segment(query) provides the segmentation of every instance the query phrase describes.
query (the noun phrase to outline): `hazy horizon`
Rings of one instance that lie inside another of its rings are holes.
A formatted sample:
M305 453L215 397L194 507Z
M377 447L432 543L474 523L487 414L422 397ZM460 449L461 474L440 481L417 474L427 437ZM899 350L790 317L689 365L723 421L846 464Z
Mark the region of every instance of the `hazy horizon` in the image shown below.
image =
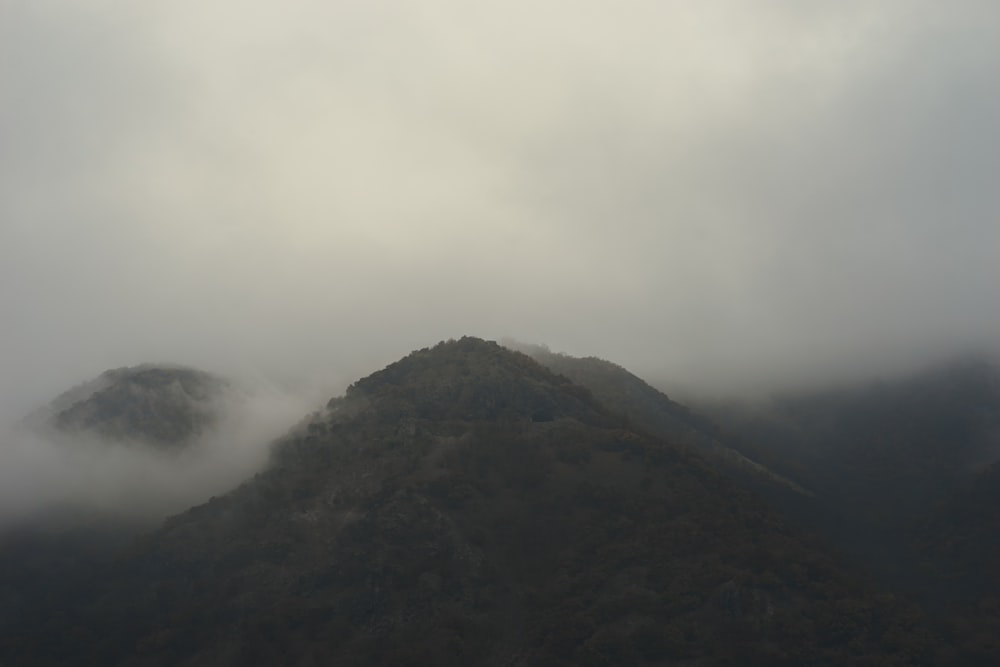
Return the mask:
M781 3L516 2L474 6L448 0L378 4L215 0L167 3L45 1L0 4L0 418L18 415L108 368L163 361L334 390L418 348L465 335L547 344L554 351L609 359L664 387L706 394L753 392L904 372L968 352L1000 350L1000 35L1000 5L975 0Z

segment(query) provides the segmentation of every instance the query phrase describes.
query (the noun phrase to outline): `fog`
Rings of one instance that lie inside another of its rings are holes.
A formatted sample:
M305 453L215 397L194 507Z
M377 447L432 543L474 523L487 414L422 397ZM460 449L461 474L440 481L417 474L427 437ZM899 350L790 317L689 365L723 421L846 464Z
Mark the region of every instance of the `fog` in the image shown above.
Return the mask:
M334 384L366 374L416 348L465 334L547 343L554 351L605 357L672 386L722 394L898 370L1000 341L1000 4L980 0L859 2L572 2L541 0L474 4L448 0L361 2L6 0L0 8L0 413L12 418L106 368L163 360L214 370L252 372L293 386ZM3 475L50 453L15 444L4 455Z
M215 408L219 417L217 424L182 448L156 448L149 443L108 440L82 432L67 433L20 421L0 428L0 529L29 520L62 521L76 517L100 517L131 522L154 522L225 492L249 478L265 466L274 440L287 432L318 407L314 397L292 393L257 382L217 400Z

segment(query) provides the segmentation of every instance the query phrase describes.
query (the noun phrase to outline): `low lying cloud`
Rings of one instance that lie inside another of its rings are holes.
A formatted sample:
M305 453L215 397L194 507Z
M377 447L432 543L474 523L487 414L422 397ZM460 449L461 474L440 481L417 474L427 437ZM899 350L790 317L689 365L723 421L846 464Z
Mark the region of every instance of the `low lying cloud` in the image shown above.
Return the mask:
M1000 3L969 0L691 2L522 0L472 5L454 0L359 2L212 0L161 2L40 0L0 4L0 409L43 393L58 380L164 358L203 368L224 366L303 376L363 375L419 347L464 334L542 342L575 355L597 355L678 383L725 390L922 364L927 357L1000 340L1000 188Z
M153 449L148 443L108 441L87 434L66 434L29 428L21 424L5 428L0 437L0 526L41 516L80 512L127 519L156 519L183 510L233 488L261 469L267 462L270 444L319 405L315 396L288 393L271 386L258 384L220 402L220 418L216 426L183 449L171 451Z

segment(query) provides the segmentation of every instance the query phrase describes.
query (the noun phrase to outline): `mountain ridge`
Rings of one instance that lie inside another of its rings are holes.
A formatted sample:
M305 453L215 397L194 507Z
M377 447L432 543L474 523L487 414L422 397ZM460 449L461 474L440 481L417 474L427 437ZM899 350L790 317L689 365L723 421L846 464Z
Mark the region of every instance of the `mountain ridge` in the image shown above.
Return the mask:
M930 661L935 644L915 609L882 596L786 524L757 497L737 487L694 450L633 429L584 390L527 357L481 340L466 338L418 351L365 378L276 444L270 465L238 488L173 517L122 555L62 609L60 617L10 634L0 653L21 664L63 664L82 654L97 662L139 666L223 664L462 664L552 665L661 664L877 664L880 659Z
M586 388L602 403L612 410L626 417L633 425L659 437L664 437L693 447L734 474L756 485L758 491L777 493L791 492L803 496L813 496L812 492L796 481L776 472L725 442L726 437L720 428L709 419L670 399L667 395L618 364L596 357L578 357L552 352L545 346L527 344L508 339L502 343L509 348L526 354L551 370Z

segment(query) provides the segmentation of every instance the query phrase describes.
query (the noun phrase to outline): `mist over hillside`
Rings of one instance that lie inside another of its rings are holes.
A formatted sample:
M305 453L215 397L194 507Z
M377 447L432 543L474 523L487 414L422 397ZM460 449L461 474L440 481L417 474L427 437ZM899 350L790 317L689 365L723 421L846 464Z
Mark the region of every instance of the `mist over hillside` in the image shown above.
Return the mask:
M190 369L152 364L133 368L111 370L60 395L22 419L3 425L0 435L0 525L35 518L39 515L93 511L128 518L160 518L232 488L262 467L268 459L270 443L322 403L318 396L291 393L268 384L228 380Z

